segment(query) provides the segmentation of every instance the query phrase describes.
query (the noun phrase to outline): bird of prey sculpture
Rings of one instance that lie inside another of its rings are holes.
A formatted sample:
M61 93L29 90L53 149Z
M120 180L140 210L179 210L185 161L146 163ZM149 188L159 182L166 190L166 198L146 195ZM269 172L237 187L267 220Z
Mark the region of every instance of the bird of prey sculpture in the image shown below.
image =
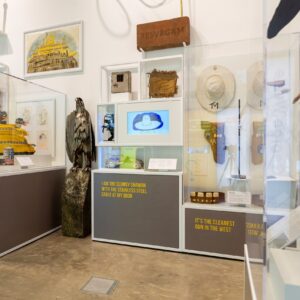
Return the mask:
M267 33L267 37L270 39L276 36L285 26L291 22L298 13L300 10L300 0L281 0L270 22Z
M66 131L66 143L67 153L70 160L73 164L73 170L80 169L86 170L90 170L92 161L95 161L96 157L95 142L94 133L92 127L91 119L89 114L87 110L85 109L83 101L81 98L76 98L76 110L71 113L67 118Z

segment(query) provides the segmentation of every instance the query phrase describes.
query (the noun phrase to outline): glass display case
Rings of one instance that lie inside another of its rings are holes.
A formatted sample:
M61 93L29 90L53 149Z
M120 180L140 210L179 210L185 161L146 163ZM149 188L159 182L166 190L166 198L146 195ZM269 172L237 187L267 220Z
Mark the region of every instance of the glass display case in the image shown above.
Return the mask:
M188 252L240 259L244 259L244 244L249 243L249 255L253 261L262 262L263 258L263 208L264 178L264 145L263 141L264 129L263 95L264 87L263 43L261 39L202 46L191 46L185 49L188 68L188 82L186 90L185 135L184 200L183 206L185 241L184 249Z
M0 174L5 176L5 174L10 173L23 172L27 170L35 170L48 168L65 167L65 112L66 110L65 95L56 91L41 86L0 72Z
M300 108L298 98L300 87L299 67L300 39L299 34L280 35L273 39L265 41L266 56L265 61L265 70L266 74L265 85L265 104L266 127L265 131L266 145L265 184L265 211L267 223L266 238L266 279L265 283L266 299L291 300L298 299L300 294L300 223L299 190L299 164L300 160L299 143L300 134L299 119Z

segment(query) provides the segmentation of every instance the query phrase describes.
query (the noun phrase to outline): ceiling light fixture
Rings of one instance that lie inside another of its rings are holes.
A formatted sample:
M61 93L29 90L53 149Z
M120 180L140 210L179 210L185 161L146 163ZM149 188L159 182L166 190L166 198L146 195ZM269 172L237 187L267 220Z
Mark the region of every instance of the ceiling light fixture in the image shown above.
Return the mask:
M12 47L7 34L5 32L6 22L7 12L8 6L6 2L4 2L3 7L3 21L2 32L0 29L0 55L5 55L12 54Z

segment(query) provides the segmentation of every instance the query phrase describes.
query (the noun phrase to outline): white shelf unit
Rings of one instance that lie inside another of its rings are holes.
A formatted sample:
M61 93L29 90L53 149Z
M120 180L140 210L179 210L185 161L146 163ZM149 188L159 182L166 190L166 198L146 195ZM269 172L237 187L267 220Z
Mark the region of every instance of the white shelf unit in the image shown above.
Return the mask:
M174 55L156 58L144 59L137 62L105 66L101 67L101 102L97 105L96 128L96 145L98 149L98 154L99 160L98 167L106 169L105 166L116 166L113 162L107 164L103 161L103 157L107 156L106 153L127 151L130 147L135 148L140 151L143 148L144 153L152 153L157 156L152 158L169 158L167 153L171 153L171 158L177 158L179 167L175 171L182 171L183 167L183 148L184 144L183 131L184 103L183 93L184 89L184 64L183 55ZM176 71L178 77L177 82L177 91L174 97L160 98L150 98L148 85L149 79L149 73L155 69L158 71ZM131 72L131 91L132 96L127 99L116 100L111 91L112 77L112 72L127 72ZM108 142L109 133L103 126L104 118L106 114L114 114L114 139ZM159 126L153 130L147 129L143 129L136 130L136 126L140 121L143 126L144 118ZM144 162L149 159L149 156L139 155L144 157ZM114 172L118 172L118 168L113 168ZM147 170L147 166L144 166L144 170ZM163 153L167 155L160 155Z

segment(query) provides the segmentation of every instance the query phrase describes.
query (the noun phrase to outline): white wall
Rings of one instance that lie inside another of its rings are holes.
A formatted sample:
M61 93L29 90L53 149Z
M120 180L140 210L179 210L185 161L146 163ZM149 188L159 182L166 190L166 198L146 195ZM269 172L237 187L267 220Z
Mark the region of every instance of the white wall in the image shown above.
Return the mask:
M141 4L140 0L7 0L8 6L8 13L6 31L9 35L13 48L14 54L6 56L0 56L0 61L9 65L11 74L23 77L23 32L54 25L80 20L84 20L84 72L80 74L66 75L54 77L48 77L32 80L67 94L69 98L68 112L73 109L73 99L77 96L81 96L85 101L88 109L93 113L96 102L100 101L99 80L99 69L101 65L133 61L140 57L140 53L136 49L136 24L141 23L171 18L179 16L179 0L166 0L166 4L156 9L150 9ZM267 18L269 19L280 0L184 0L184 14L190 16L192 27L192 43L197 44L203 43L208 44L253 38L262 36L263 24L263 5L267 5ZM300 18L299 15L283 32L300 30ZM128 14L131 24L128 24L124 13L118 5L118 1L124 5ZM102 14L107 26L115 35L107 31L100 18ZM159 2L162 0L144 0L150 4ZM0 20L2 25L2 9L0 9ZM1 8L4 0L0 0Z
M80 20L84 20L84 70L82 74L76 74L42 78L33 80L41 84L68 94L68 112L74 108L74 98L78 96L83 98L89 111L94 114L96 103L100 101L99 69L101 65L134 61L140 57L140 53L136 49L136 24L141 23L171 18L179 16L179 0L167 0L165 5L156 9L150 9L141 4L140 0L119 0L126 8L131 24L130 28L124 13L118 4L117 0L7 0L8 6L8 11L6 31L10 38L14 51L12 55L0 56L0 61L9 65L11 74L23 77L23 32L59 24ZM194 44L205 43L214 43L244 39L261 36L262 30L262 4L260 0L184 0L184 14L190 16L192 25L192 40ZM104 18L108 28L119 36L114 35L106 30L101 21L97 7L101 8L100 13ZM160 0L144 0L150 4L160 2ZM4 0L0 0L1 6ZM0 13L2 19L2 9Z

